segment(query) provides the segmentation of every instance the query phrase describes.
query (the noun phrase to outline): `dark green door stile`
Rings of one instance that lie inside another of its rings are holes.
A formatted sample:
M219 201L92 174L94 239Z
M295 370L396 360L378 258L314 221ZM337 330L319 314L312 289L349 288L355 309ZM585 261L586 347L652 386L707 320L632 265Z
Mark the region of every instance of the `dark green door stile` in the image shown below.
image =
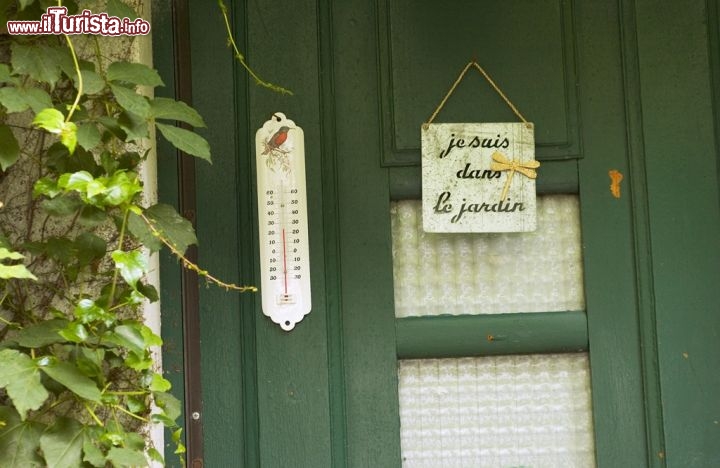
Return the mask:
M345 384L345 371L344 366L345 356L343 334L342 298L339 292L342 290L342 278L340 265L341 249L341 240L339 227L338 180L338 143L336 132L335 81L333 55L334 33L332 25L333 13L333 3L325 5L319 2L317 6L318 28L318 51L321 70L319 84L322 113L321 120L321 168L322 206L325 272L325 290L324 294L327 306L328 379L331 385L329 395L329 434L331 446L331 462L333 467L343 468L347 466L347 440Z
M597 461L599 466L662 466L662 459L648 452L649 431L645 421L645 404L642 377L642 354L637 339L640 335L638 319L639 309L636 296L636 279L633 236L631 231L633 187L642 182L636 178L641 175L629 171L629 160L633 148L628 148L631 115L626 114L626 71L623 66L623 38L622 22L602 22L591 20L609 9L616 18L622 18L621 1L613 5L585 2L578 7L578 17L583 30L579 50L582 85L580 106L582 115L585 156L580 165L580 199L595 216L589 216L581 209L583 244L599 246L598 255L585 256L586 300L590 333L590 354ZM621 186L621 198L615 199L609 192L609 170L618 170L627 177Z
M720 210L718 206L717 154L714 128L710 59L720 53L717 48L708 50L709 25L718 18L708 16L707 2L679 2L660 9L650 0L637 0L635 4L637 21L639 86L638 93L642 99L642 132L646 157L648 226L653 268L652 275L655 309L654 325L658 339L658 367L662 394L663 428L666 440L665 454L669 466L720 466L720 399L714 389L720 388L720 287Z
M622 61L626 128L627 166L629 181L627 192L631 201L632 225L634 244L635 295L637 300L638 332L642 344L641 355L641 370L646 432L647 456L651 464L665 467L665 436L664 432L660 383L653 273L653 262L648 204L646 150L644 145L642 123L642 109L638 44L636 1L619 1L622 21L620 25L622 42Z

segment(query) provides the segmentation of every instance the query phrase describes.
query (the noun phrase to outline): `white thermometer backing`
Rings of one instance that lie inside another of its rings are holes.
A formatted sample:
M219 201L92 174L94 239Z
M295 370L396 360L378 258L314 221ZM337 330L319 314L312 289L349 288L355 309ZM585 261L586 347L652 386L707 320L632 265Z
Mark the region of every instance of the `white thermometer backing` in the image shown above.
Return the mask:
M256 132L256 159L259 237L260 244L261 292L263 313L284 330L289 331L311 311L311 298L304 141L303 130L279 111Z

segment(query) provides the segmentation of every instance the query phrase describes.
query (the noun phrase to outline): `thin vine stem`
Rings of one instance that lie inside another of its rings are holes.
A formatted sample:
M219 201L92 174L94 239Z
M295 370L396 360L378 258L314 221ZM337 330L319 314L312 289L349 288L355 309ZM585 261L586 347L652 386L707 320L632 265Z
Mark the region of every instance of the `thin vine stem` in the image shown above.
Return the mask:
M257 75L247 63L244 56L240 53L233 36L226 5L224 4L223 0L218 0L218 4L222 14L224 21L228 38L228 42L234 52L234 56L238 61L252 77L255 81L256 84L272 90L282 94L294 95L290 90L263 80Z
M66 41L70 50L75 70L78 76L77 87L78 92L65 120L66 123L70 121L73 114L79 105L80 98L83 93L83 80L75 50L71 40L68 35L64 35ZM58 6L61 7L62 5L62 0L58 0Z
M156 228L151 220L146 217L144 213L139 213L139 215L148 226L154 236L158 239L180 260L184 267L196 272L200 276L204 277L207 281L227 290L233 290L241 292L257 292L257 287L253 286L241 286L231 283L226 283L210 274L208 271L202 269L196 264L192 262L179 251L172 242L165 238L160 231Z
M88 402L83 402L83 404L85 408L92 418L99 426L104 427L103 423L94 412L87 403Z
M146 395L150 392L146 391L105 391L102 393L110 395L127 396L137 396Z
M112 405L112 407L128 415L129 416L139 420L145 423L149 423L150 421L146 418L144 418L133 413L127 410L121 406L119 405Z
M7 320L1 316L0 317L0 322L1 322L11 327L16 326L19 328L17 329L22 329L24 327L21 327L19 323L13 322Z
M77 84L77 94L75 99L71 107L65 120L65 122L69 122L75 110L78 108L80 99L83 93L83 81L82 74L79 67L79 63L71 40L69 36L65 34L65 38L69 48L72 56L75 69L78 77Z
M109 297L108 309L112 310L118 277L119 277L119 268L116 267L114 271L111 286ZM118 240L118 250L122 250L126 228L127 226L130 210L126 208L124 213L123 220Z

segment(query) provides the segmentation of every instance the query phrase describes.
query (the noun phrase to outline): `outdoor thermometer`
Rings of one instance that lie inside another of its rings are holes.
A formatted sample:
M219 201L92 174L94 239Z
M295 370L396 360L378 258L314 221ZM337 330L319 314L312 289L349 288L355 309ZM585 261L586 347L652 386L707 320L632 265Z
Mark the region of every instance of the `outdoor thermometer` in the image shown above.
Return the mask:
M304 131L279 111L256 132L256 159L259 239L260 243L261 292L263 313L288 332L311 311L311 300L304 144Z

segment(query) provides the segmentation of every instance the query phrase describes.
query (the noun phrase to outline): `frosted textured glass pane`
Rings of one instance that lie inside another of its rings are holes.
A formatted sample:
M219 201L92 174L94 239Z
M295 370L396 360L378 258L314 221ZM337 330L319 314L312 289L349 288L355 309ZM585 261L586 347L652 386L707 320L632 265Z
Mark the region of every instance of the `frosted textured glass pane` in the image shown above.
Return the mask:
M584 309L584 299L578 198L573 195L550 195L538 197L538 231L531 233L488 234L433 234L423 232L420 201L401 201L391 203L395 300L396 317L447 314L476 314L578 310Z
M556 355L529 355L450 359L404 360L399 362L399 393L403 468L493 467L574 468L595 467L591 413L589 371L587 354L560 354Z

